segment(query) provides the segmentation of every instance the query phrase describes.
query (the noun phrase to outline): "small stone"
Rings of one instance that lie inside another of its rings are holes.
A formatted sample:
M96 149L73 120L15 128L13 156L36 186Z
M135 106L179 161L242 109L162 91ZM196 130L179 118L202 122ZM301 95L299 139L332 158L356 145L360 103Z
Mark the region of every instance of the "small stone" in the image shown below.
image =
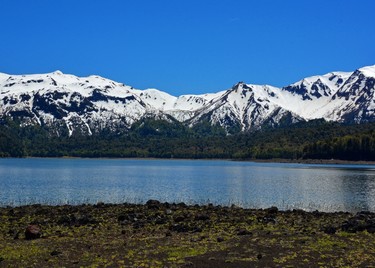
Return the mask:
M154 223L159 225L167 223L167 219L163 217L159 217L159 215L155 221L156 222Z
M61 254L62 254L62 252L55 250L51 252L50 255L53 256L57 256Z
M206 221L210 219L209 215L205 214L198 214L197 216L196 214L195 220L200 221Z
M107 205L103 202L99 202L96 204L92 206L95 208L103 208Z
M278 208L274 206L271 207L264 210L269 214L277 214L278 212Z
M174 221L177 223L181 222L185 220L185 217L180 215L176 217L175 216Z
M14 240L18 240L19 238L19 236L20 232L16 232L13 237Z
M275 218L273 217L264 217L261 221L266 224L270 223L272 224L276 224L277 222Z
M202 228L198 227L194 227L193 229L192 227L192 232L194 233L198 233L202 232Z
M161 203L157 200L148 200L146 203L147 207L150 209L158 209L160 207Z
M118 217L118 221L121 222L122 222L127 219L127 216L125 215L119 215Z
M167 231L165 235L167 236L165 237L169 237L173 235L172 234L170 231Z
M324 233L329 234L335 234L336 232L336 228L332 226L328 226L323 229Z
M41 237L41 232L40 228L36 225L30 225L26 228L25 233L25 238L26 240L30 240L37 239Z
M179 233L188 232L189 230L188 226L179 224L175 224L171 226L170 229L171 231L175 231Z
M240 229L239 231L238 229L237 235L241 236L244 235L252 235L252 232L249 231L245 229Z
M182 208L186 208L188 206L183 202L181 202L176 205Z

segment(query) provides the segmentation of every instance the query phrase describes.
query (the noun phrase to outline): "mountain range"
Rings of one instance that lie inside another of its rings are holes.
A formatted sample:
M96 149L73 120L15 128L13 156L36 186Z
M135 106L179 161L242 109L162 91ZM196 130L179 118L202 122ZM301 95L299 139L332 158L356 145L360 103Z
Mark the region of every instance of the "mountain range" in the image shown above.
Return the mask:
M70 135L76 134L91 135L102 131L121 132L129 130L133 124L145 118L151 118L173 122L178 121L191 127L202 122L206 122L223 127L227 133L256 130L266 126L273 127L320 118L341 123L362 123L375 121L375 65L361 68L351 72L333 72L323 75L313 76L281 88L268 85L256 85L239 82L227 90L199 95L183 95L177 97L156 89L140 90L99 76L79 77L57 71L45 74L15 75L0 73L0 117L16 117L22 125L38 124L59 135L65 131Z

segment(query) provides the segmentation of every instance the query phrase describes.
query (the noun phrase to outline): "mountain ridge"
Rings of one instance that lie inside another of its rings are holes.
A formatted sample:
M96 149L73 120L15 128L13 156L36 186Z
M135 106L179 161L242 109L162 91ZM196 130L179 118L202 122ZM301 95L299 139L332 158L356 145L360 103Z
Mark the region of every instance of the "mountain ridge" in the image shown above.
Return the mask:
M331 72L324 75L311 76L281 88L265 85L256 85L239 82L227 90L197 95L188 94L177 96L155 89L142 90L96 75L85 77L79 77L59 71L43 74L19 75L0 74L0 117L8 116L20 119L22 125L38 124L53 129L57 135L61 135L61 128L66 128L71 136L76 132L86 135L91 135L105 129L116 132L129 130L134 123L145 117L155 116L159 119L166 120L171 117L191 127L203 121L207 121L212 125L217 125L223 128L229 133L234 130L239 131L251 131L267 126L275 127L287 121L291 124L297 122L321 118L342 123L359 123L375 121L375 65L360 68L352 72Z

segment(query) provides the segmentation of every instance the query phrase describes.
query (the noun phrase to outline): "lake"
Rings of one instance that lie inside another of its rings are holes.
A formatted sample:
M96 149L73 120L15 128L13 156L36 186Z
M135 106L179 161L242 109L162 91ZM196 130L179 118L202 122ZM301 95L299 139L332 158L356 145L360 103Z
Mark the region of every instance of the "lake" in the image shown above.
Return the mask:
M165 202L184 202L188 204L211 204L229 206L233 204L247 208L266 208L274 205L281 209L294 209L317 210L329 212L336 211L347 211L354 212L362 210L375 211L375 165L323 165L279 163L263 163L208 160L149 160L127 159L33 159L0 159L0 206L14 206L38 203L55 205L60 204L75 204L104 202L109 203L143 203L150 199L155 199Z

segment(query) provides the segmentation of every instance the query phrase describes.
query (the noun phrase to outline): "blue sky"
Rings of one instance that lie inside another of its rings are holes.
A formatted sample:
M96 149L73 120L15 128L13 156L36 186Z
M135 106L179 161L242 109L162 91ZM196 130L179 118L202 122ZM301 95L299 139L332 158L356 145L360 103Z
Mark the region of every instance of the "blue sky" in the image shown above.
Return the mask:
M175 95L214 92L228 88L239 81L255 84L268 84L276 86L284 86L308 76L335 71L352 71L359 67L375 64L375 22L374 17L375 1L371 0L246 0L242 1L230 0L188 0L131 1L97 0L54 1L46 0L0 0L1 16L0 72L12 74L43 73L59 70L80 76L95 74L142 89L154 87Z

